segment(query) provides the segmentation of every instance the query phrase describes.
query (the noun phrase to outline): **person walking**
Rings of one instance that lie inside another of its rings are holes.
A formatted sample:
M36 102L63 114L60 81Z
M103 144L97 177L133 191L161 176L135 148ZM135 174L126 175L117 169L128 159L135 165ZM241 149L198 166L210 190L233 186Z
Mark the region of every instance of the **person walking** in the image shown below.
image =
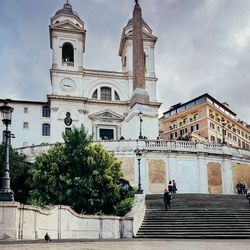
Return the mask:
M173 188L172 181L169 181L168 187L168 191L171 195L173 192Z
M176 193L177 189L177 185L175 180L173 180L173 193Z
M164 196L163 200L165 205L165 209L167 210L171 209L171 199L172 199L171 195L167 189L166 188L164 192Z

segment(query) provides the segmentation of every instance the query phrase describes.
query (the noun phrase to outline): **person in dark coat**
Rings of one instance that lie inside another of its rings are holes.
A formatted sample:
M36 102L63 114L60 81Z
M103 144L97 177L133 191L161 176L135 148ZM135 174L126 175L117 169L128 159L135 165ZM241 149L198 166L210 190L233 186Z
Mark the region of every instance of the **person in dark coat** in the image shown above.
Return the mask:
M173 188L172 181L169 181L168 188L169 193L172 194L173 192Z
M171 195L167 189L165 189L164 194L164 198L163 198L165 206L166 211L167 210L171 209L171 197L172 199Z

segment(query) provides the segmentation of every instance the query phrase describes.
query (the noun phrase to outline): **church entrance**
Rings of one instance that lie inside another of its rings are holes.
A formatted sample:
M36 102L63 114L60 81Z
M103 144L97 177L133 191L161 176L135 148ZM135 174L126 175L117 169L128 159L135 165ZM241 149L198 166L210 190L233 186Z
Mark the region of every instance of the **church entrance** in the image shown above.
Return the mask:
M100 133L99 137L103 140L109 140L114 139L114 130L112 129L100 129Z

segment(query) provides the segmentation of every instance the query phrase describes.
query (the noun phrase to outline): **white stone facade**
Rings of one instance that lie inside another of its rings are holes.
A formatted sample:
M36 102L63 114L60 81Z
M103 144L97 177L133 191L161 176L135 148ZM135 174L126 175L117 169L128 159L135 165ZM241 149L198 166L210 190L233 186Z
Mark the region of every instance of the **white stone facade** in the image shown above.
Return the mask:
M133 92L133 78L132 63L133 59L132 50L133 46L132 41L132 23L130 19L121 36L120 49L120 53L122 65L122 71L120 72L93 70L87 69L84 60L86 34L85 25L78 15L73 11L71 5L66 3L62 9L58 11L51 19L50 28L50 47L52 50L52 66L50 71L51 81L51 92L48 94L46 103L10 100L9 105L14 107L13 120L12 125L10 128L16 138L12 140L12 144L15 148L19 147L35 145L46 143L62 142L62 132L73 127L78 127L83 124L87 128L88 132L94 136L94 140L107 139L117 140L122 136L127 139L137 139L139 135L140 120L138 115L141 111L143 114L142 132L144 136L150 139L155 139L159 136L158 111L160 104L157 100L156 93L156 85L157 79L155 74L154 51L154 47L157 40L149 26L144 22L143 26L144 46L146 66L145 70L146 82L146 90L149 95L150 101L148 105L143 105L137 104L131 107L130 102ZM50 117L43 117L43 106L48 106L50 110ZM72 124L66 125L64 121L67 112L72 120ZM0 100L0 105L2 104L4 100Z
M231 194L235 193L235 187L238 181L246 181L247 185L250 185L250 158L250 151L242 149L212 144L198 143L182 141L140 140L125 140L123 141L99 141L108 151L114 153L117 158L122 161L122 165L124 177L134 186L138 187L138 163L136 159L135 150L138 149L142 151L141 164L141 176L142 188L146 194L158 193L162 193L168 184L169 180L177 180L178 192L183 193L216 193ZM48 150L50 145L45 146L37 146L19 149L19 152L27 155L29 161L33 162L36 156ZM208 172L212 169L218 172Z

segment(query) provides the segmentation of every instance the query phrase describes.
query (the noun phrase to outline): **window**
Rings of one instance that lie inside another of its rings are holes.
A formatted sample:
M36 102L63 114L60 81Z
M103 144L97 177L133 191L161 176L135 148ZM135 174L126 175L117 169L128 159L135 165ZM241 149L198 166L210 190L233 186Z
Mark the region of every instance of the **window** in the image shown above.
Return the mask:
M215 142L215 137L211 135L210 137L210 141L213 142Z
M217 138L217 143L220 144L222 143L220 142L222 142L220 138Z
M242 148L245 148L245 143L246 142L242 141Z
M112 129L100 129L100 138L103 140L109 140L114 139L114 130Z
M42 135L45 136L50 136L50 124L46 124L48 123L42 125Z
M210 122L210 128L214 129L215 127L214 123Z
M188 123L188 119L186 118L183 119L183 124L187 124Z
M220 132L220 128L221 127L217 126L217 131Z
M182 136L188 133L188 129L186 128L180 130L180 135Z
M97 94L97 90L95 90L92 96L93 99L97 99L98 95Z
M28 126L29 128L28 122L23 122L23 127L24 129L28 129Z
M233 135L233 140L236 141L237 141L237 139L235 135Z
M107 87L102 87L101 90L101 100L111 100L111 88Z
M170 139L178 138L177 137L177 132L172 133L170 135Z
M199 130L199 124L194 124L196 125L191 126L191 132L198 130Z
M26 107L24 107L24 113L28 113L28 108Z
M42 111L42 116L45 117L50 117L50 108L47 106L43 106Z
M174 129L178 127L176 121L172 122L171 126L173 130Z
M63 44L62 49L62 64L68 66L74 66L74 49L72 44L67 42Z
M231 140L232 137L232 134L228 132L228 136Z
M195 121L196 120L198 119L198 114L197 113L195 114L194 115L193 117Z

